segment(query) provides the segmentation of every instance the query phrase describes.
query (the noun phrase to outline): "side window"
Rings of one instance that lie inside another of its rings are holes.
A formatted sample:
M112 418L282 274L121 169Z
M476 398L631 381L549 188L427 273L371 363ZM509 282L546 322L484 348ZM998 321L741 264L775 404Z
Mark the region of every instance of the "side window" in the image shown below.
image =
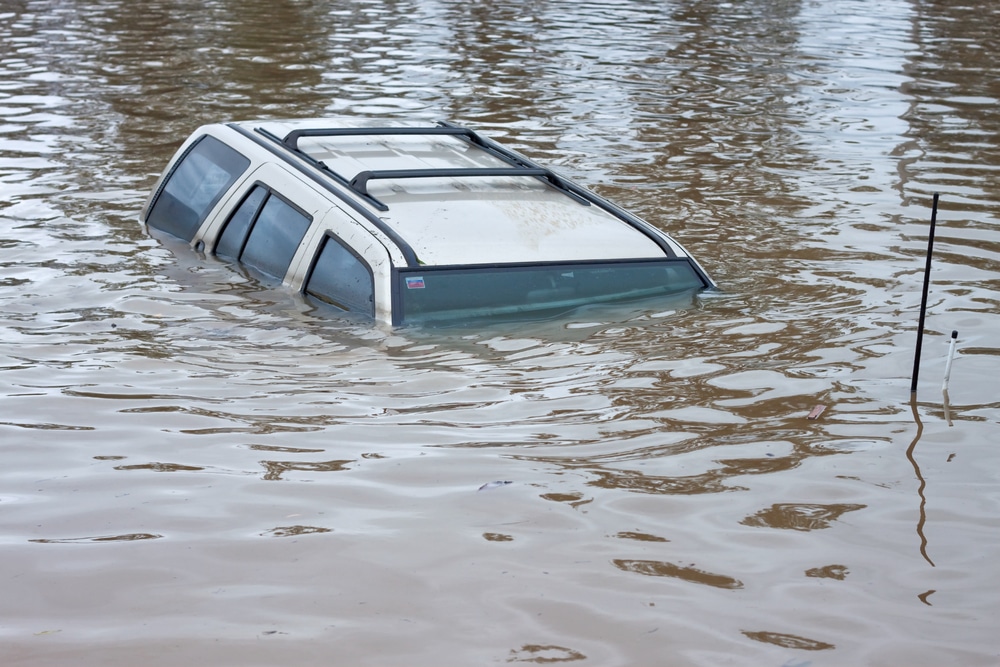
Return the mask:
M252 228L240 259L245 264L279 279L283 278L300 243L311 223L310 218L297 210L277 196L272 194L265 203Z
M374 287L372 273L364 262L332 236L328 236L323 243L305 288L305 292L326 303L346 311L361 313L374 317Z
M250 228L261 206L268 195L268 190L260 186L255 186L232 215L226 225L215 249L215 254L234 259L239 259L245 245Z
M248 195L227 222L215 250L216 254L236 259L255 270L279 280L283 278L300 243L311 223L311 218L292 206L283 199L262 186L256 186Z
M249 167L251 161L213 137L205 135L196 143L173 169L153 202L146 220L147 224L187 241L192 239L210 211L243 172Z

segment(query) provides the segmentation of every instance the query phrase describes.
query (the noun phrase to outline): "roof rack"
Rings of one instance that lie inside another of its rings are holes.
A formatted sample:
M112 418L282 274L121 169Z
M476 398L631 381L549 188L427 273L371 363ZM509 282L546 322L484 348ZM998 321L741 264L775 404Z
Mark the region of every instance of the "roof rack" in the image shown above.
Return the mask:
M395 127L309 128L292 130L283 139L262 128L255 128L258 133L279 144L316 167L381 211L388 211L388 206L371 195L367 189L367 182L374 179L479 176L530 176L535 177L584 205L595 205L636 229L655 243L667 257L677 256L673 250L648 223L574 183L564 180L555 173L485 137L472 130L440 120L436 126L422 127ZM349 180L299 148L298 142L301 137L373 136L380 135L434 136L439 135L455 136L468 142L509 164L511 168L481 168L390 170L363 171Z
M349 187L380 211L388 211L388 206L370 194L367 189L367 181L375 179L426 178L441 177L530 176L539 179L583 205L589 206L592 202L576 193L555 173L504 151L497 151L489 142L473 131L467 128L441 124L433 127L320 128L299 129L289 132L280 142L290 150L310 161ZM349 179L331 169L323 162L315 159L299 148L298 141L303 137L386 136L433 136L440 135L455 136L467 141L513 166L509 168L464 168L363 171Z

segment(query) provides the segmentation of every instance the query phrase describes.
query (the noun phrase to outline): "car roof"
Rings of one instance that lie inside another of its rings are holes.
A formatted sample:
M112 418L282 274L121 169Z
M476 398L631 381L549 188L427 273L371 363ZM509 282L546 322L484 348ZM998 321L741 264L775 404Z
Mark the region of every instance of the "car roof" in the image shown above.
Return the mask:
M234 125L276 139L288 149L338 178L372 207L380 218L410 245L422 265L479 264L649 258L686 254L672 243L666 253L661 240L639 229L612 206L593 205L596 197L522 157L467 130L444 125L374 119L323 119L308 120L246 121Z

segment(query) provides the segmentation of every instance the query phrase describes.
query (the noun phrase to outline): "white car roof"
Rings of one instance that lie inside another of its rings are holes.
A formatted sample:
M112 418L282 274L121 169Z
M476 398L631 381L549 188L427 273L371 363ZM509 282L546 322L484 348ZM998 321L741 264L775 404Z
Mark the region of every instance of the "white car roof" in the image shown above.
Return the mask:
M290 142L301 152L350 182L360 175L360 189L384 209L375 213L410 244L421 264L435 265L565 261L664 257L664 250L657 242L624 220L547 182L548 176L508 174L512 165L459 134L345 134L327 133L310 137L309 130L354 128L363 131L385 128L429 128L429 124L367 119L324 119L309 120L257 121L236 123L251 131L263 130L287 142L290 133L301 133ZM441 170L502 169L503 175L472 174L423 176L375 174L365 182L365 172ZM678 256L686 255L681 246L667 242Z

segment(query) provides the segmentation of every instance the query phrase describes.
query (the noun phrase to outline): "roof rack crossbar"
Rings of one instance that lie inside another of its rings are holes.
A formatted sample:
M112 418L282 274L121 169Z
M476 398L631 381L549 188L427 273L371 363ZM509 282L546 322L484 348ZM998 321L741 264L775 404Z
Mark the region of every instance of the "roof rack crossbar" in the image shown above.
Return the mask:
M470 129L456 126L437 126L433 127L379 127L365 128L361 127L351 128L317 128L301 129L290 131L281 142L293 151L298 151L298 139L303 137L371 136L386 135L409 135L413 136L430 135L441 135L462 136L476 144L481 146L485 145L480 136Z
M350 182L351 188L366 196L371 196L366 186L370 180L385 179L440 178L451 177L455 178L501 176L520 176L541 177L551 182L555 176L549 170L542 168L512 167L508 168L453 168L386 170L368 170L358 173Z

